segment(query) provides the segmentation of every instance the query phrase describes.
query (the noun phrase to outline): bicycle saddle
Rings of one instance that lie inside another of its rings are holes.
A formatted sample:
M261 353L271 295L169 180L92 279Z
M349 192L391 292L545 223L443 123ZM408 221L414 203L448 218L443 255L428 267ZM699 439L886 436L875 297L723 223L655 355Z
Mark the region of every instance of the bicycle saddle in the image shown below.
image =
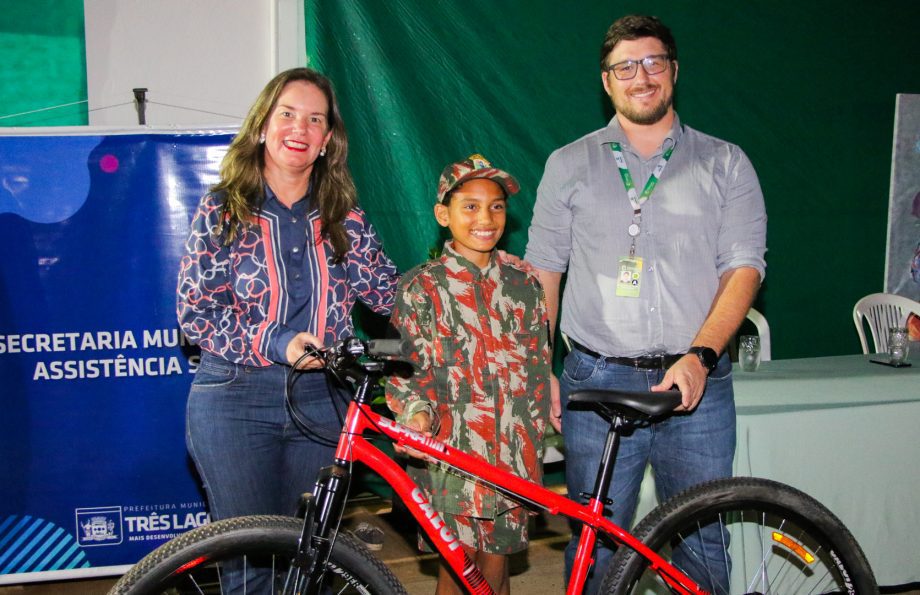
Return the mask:
M628 420L641 420L669 415L681 402L681 394L679 390L671 390L659 392L614 390L582 390L574 392L569 395L569 403L596 404Z

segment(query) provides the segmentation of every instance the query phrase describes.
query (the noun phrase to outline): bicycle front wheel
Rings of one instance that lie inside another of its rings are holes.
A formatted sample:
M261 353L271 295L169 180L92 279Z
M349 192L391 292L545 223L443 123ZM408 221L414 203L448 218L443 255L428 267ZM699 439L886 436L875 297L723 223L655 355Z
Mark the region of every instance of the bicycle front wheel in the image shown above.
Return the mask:
M296 552L302 529L302 519L274 516L250 516L222 520L197 528L162 545L133 566L110 590L109 595L202 594L245 593L283 593L291 560ZM348 534L338 534L326 572L327 592L371 595L402 595L406 591L388 568Z
M656 508L636 528L634 535L650 548L712 593L764 593L768 594L829 593L870 594L879 592L873 574L857 542L839 519L813 498L789 486L768 480L738 477L713 481L691 488ZM648 569L648 561L632 549L621 547L613 558L601 589L601 593L671 593L653 570ZM706 535L707 545L703 545L700 535Z

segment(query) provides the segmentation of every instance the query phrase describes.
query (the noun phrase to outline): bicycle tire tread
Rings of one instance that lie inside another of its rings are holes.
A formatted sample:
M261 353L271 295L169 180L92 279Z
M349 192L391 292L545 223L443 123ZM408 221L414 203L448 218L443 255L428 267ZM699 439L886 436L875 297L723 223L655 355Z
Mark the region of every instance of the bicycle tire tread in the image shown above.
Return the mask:
M268 529L275 528L283 530L290 527L290 521L296 519L280 516L258 515L231 518L206 524L185 533L165 543L137 562L109 591L109 595L121 595L129 592L135 584L168 559L184 551L191 546L198 545L231 532L255 528L262 529Z
M158 575L179 566L178 562L187 561L190 550L215 555L234 544L222 543L228 535L251 540L257 540L271 533L289 533L299 536L303 520L291 517L264 515L236 517L210 523L183 534L163 544L134 565L109 591L109 595L132 595L136 587L146 581L163 580ZM348 565L357 565L364 571L369 568L385 586L383 593L390 595L401 595L406 593L403 586L382 561L375 557L364 545L345 533L338 533L333 556L342 569L357 575ZM358 558L344 564L342 559ZM139 591L146 594L149 589L143 588Z
M770 480L751 477L734 477L710 481L690 488L656 507L637 525L632 534L643 543L648 544L658 531L665 531L681 519L695 514L700 510L730 503L737 504L763 505L767 508L785 509L794 511L825 534L840 551L844 552L849 566L860 569L860 577L850 577L859 582L859 593L878 593L878 588L870 566L862 549L847 527L825 506L809 495L791 486ZM620 547L612 559L600 591L604 593L627 593L624 578L638 561L639 554L627 547Z

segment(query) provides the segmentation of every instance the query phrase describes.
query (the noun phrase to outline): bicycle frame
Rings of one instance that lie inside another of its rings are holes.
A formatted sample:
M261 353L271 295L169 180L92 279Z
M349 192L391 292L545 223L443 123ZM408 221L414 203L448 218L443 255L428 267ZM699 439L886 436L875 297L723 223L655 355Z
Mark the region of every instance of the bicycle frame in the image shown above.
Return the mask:
M570 595L580 594L592 562L591 555L599 532L609 535L615 541L639 552L666 583L678 593L705 593L689 578L624 530L603 516L603 502L594 496L584 505L493 466L477 456L468 454L374 412L368 404L352 400L349 406L335 456L337 465L347 467L355 461L363 463L375 471L394 489L395 493L404 503L440 553L469 592L484 595L493 593L492 589L451 532L418 487L400 466L363 436L365 431L386 435L399 446L411 448L486 482L494 488L530 507L542 509L554 515L562 515L584 524L576 553L575 562L566 593Z
M252 562L253 578L267 577L286 594L320 595L332 585L362 592L401 592L397 577L352 538L338 532L345 509L354 461L363 463L383 477L406 506L467 592L486 595L494 592L443 519L402 467L373 443L374 438L387 440L480 481L532 510L547 512L583 524L566 593L573 595L583 591L598 536L618 545L616 574L607 588L631 589L653 574L672 592L699 594L707 592L664 558L670 545L700 531L701 525L716 524L726 537L729 526L739 528L731 536L740 546L729 552L727 540L721 543L725 556L697 555L690 546L680 553L696 558L688 562L715 583L736 559L745 577L730 577L747 591L786 592L789 585L807 592L879 593L871 567L851 533L833 513L805 493L774 481L752 478L717 479L686 490L648 515L636 531L653 547L664 549L660 555L604 516L621 431L667 415L681 402L678 390L664 391L651 400L647 391L576 391L569 395L570 406L595 411L610 423L594 486L584 505L495 467L477 455L468 454L374 412L370 407L371 391L384 376L409 372L398 357L407 351L405 344L376 344L349 337L322 351L314 350L302 356L318 358L339 381L353 383L357 389L349 404L332 463L320 470L313 492L302 494L300 519L257 515L222 521L193 531L152 551L113 587L113 593L147 593L175 587L182 581L198 586L190 571L204 567L209 581ZM301 427L303 423L286 390L285 399L293 420ZM288 389L295 377L296 364L288 374ZM708 561L718 558L715 574ZM754 550L749 560L744 549ZM235 583L234 571L226 579Z

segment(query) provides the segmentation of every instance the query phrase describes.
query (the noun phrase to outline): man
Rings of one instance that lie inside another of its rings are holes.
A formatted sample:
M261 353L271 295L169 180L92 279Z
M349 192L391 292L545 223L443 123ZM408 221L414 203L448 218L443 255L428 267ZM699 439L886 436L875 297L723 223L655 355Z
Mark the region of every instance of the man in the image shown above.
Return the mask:
M639 488L647 463L652 463L658 497L662 500L699 482L731 475L735 443L735 420L730 361L723 351L751 305L764 274L766 219L762 193L751 163L740 148L682 125L672 105L678 70L676 45L669 29L653 16L626 16L609 28L601 50L601 81L617 113L608 125L554 152L548 160L538 191L525 259L536 267L545 289L551 325L559 310L561 275L568 272L559 328L572 341L561 378L553 383L551 423L565 435L567 487L572 498L592 490L608 424L594 412L567 410L567 395L579 389L612 388L661 391L676 386L682 393L681 413L622 438L610 492L615 523L628 527L633 520ZM593 593L603 578L612 552L600 543L595 567L584 592ZM709 537L708 555L722 557L719 533ZM566 550L566 575L570 574L579 527Z

